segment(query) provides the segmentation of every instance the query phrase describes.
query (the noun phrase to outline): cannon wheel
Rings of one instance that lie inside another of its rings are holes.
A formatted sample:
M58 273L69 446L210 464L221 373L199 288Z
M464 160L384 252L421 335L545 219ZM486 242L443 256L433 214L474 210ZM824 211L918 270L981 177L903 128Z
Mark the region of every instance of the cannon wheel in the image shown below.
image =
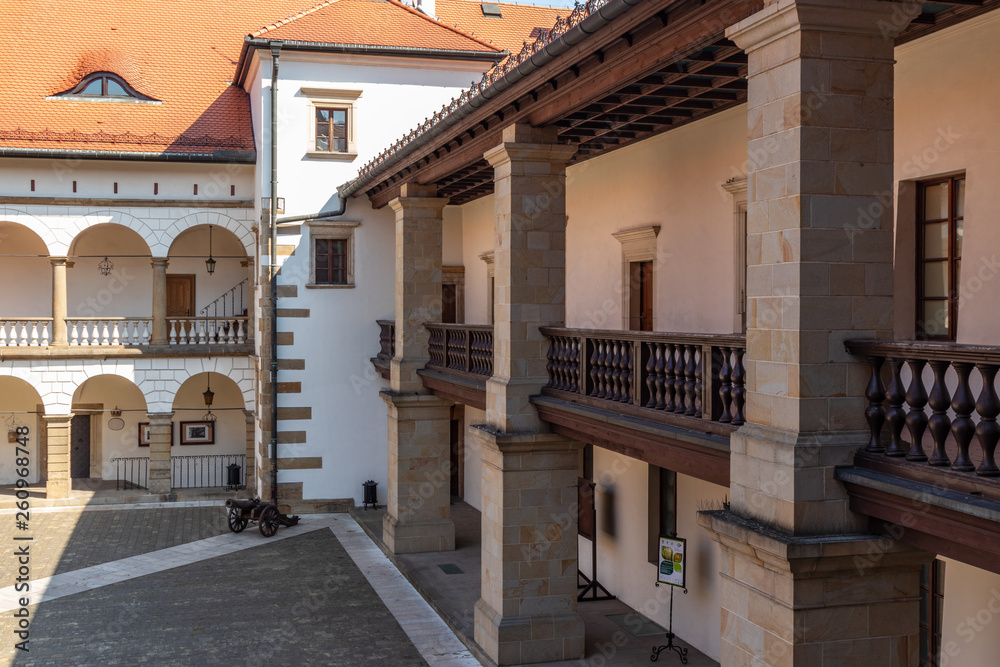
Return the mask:
M244 517L241 509L234 507L229 510L228 521L228 525L230 530L235 533L239 533L243 531L248 524L248 519Z
M261 512L259 523L259 531L263 537L271 537L276 533L279 525L278 516L279 514L276 506L270 505Z

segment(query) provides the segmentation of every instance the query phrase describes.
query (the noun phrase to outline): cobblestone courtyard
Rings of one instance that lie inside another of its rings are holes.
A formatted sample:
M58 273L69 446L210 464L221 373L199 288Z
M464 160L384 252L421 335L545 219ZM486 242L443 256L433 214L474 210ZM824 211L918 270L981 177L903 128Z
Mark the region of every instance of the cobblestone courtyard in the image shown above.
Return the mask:
M13 512L0 512L0 538L5 546L0 562L5 598L0 617L1 665L403 665L428 665L421 652L437 665L477 665L453 638L437 636L444 627L430 609L413 601L408 610L388 609L381 599L403 599L405 591L392 592L403 578L377 553L370 564L359 557L360 549L375 549L352 520L344 515L311 516L267 541L252 526L240 535L229 534L221 507L208 507L32 512L30 542L12 539L26 534L16 530ZM32 584L28 652L15 650L17 595L12 589L18 569L14 549L29 543ZM52 574L44 602L34 604ZM360 539L349 553L342 540Z

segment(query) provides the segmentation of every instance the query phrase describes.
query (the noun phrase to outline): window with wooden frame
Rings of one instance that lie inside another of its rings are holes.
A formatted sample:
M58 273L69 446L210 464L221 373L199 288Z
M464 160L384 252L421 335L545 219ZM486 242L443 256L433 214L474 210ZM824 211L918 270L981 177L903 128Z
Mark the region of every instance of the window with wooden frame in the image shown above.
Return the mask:
M940 660L941 648L943 609L944 601L945 565L943 561L937 559L922 567L920 593L921 591L920 612L920 665L938 665Z
M310 133L306 154L307 158L347 161L352 161L357 157L356 126L356 105L363 91L304 87L300 91L308 100L308 125Z
M917 273L916 334L919 339L955 340L957 332L959 299L959 288L964 220L965 174L918 182L917 233Z
M354 231L358 224L353 222L336 222L314 221L310 223L310 279L307 288L342 288L354 286Z
M676 473L670 470L650 465L648 469L648 562L658 564L659 536L676 535L677 494Z

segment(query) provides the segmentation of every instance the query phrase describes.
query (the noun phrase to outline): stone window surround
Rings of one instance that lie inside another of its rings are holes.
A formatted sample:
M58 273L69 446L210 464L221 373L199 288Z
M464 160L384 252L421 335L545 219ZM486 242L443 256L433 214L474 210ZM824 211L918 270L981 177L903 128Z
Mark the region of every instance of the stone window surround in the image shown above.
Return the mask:
M621 244L622 262L622 287L621 298L622 330L629 330L629 323L631 296L631 274L630 265L635 262L641 262L650 261L654 262L653 295L653 330L656 330L656 302L657 288L656 283L657 237L660 230L660 225L651 225L619 231L612 234Z
M304 286L308 289L350 289L355 287L355 266L354 233L360 222L315 220L306 223L309 229L309 272L308 283ZM346 255L346 268L347 280L346 284L317 284L315 280L315 242L319 239L347 240Z
M363 93L359 90L318 88L309 87L302 87L299 92L307 98L308 130L309 134L306 154L306 158L353 162L357 157L356 104L358 99ZM347 110L347 152L342 152L316 150L316 112L316 108L334 108Z
M465 323L465 266L452 266L444 265L442 268L442 284L454 284L456 287L456 323L460 324Z
M747 181L746 177L731 179L720 186L732 195L733 207L734 267L735 272L734 289L734 312L733 329L734 333L746 333L746 285L747 263L746 247L747 231Z

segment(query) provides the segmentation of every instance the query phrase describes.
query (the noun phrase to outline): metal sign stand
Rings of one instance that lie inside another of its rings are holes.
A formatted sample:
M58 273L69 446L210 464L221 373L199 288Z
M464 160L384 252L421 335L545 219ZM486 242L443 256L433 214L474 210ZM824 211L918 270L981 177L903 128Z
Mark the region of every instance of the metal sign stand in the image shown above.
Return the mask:
M669 609L669 620L668 629L666 633L667 644L653 648L650 660L655 662L658 658L661 652L667 650L672 650L677 652L680 658L681 664L687 664L687 657L688 649L673 644L673 640L675 636L672 629L673 595L675 586L671 586L670 602ZM683 590L684 594L689 593L685 587ZM658 581L655 586L659 587Z

